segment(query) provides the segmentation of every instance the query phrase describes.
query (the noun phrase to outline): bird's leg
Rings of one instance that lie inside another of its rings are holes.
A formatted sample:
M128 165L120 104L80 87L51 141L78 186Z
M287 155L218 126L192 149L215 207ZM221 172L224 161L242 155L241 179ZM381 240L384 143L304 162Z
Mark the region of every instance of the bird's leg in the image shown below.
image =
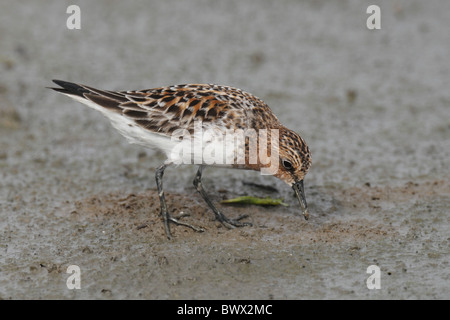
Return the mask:
M170 222L190 228L197 232L203 232L204 229L196 227L186 223L181 222L177 219L170 216L168 212L164 194L163 187L163 183L162 181L165 168L169 165L164 164L159 167L156 170L155 176L158 190L158 194L160 199L161 214L163 218L165 230L168 239L171 239L172 235L171 234L169 223Z
M163 188L163 184L162 180L164 172L164 171L167 166L168 165L164 164L162 165L156 169L155 177L158 190L158 195L160 199L160 204L161 214L163 218L164 222L165 231L167 236L170 240L171 234L169 225L168 220L169 222L169 212L168 214Z
M193 182L194 186L201 195L205 201L212 210L217 220L221 222L225 226L229 228L248 226L251 226L252 224L248 222L238 222L240 220L247 217L247 215L241 216L236 219L229 219L216 208L209 198L202 185L202 180L201 182L203 166L199 166L199 168Z

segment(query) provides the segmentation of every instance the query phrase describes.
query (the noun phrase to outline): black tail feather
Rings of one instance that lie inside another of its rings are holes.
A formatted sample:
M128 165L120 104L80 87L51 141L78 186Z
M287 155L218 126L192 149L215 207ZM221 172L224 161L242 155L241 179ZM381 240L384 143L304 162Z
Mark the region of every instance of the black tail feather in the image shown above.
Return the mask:
M84 94L89 92L90 91L81 86L77 84L60 80L51 80L55 83L63 88L49 88L54 90L65 94L69 94L76 95L81 97L85 97Z

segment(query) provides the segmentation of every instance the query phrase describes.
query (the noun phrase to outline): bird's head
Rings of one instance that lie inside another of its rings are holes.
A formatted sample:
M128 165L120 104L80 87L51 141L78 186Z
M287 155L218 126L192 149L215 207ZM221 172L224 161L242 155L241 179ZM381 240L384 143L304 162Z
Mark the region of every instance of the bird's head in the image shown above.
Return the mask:
M278 150L279 164L277 172L274 175L289 185L293 188L301 206L305 219L308 219L307 203L304 191L303 180L311 165L311 154L309 148L301 137L293 131L283 127L279 132L279 141Z

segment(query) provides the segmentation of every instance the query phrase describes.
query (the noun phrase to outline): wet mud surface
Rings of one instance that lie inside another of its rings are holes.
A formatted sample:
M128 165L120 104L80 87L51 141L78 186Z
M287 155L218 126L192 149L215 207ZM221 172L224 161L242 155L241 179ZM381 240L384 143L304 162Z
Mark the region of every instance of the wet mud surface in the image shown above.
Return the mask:
M167 193L167 202L172 216L185 215L182 221L204 228L206 232L198 233L181 226L172 226L173 240L167 240L159 213L159 200L155 189L133 194L114 193L92 196L62 206L60 220L65 218L68 230L53 230L46 250L30 245L28 253L39 252L39 257L22 266L15 279L24 285L18 293L18 297L27 297L30 291L35 293L37 298L82 298L208 299L212 296L222 299L244 299L250 297L261 299L335 298L342 293L347 298L394 298L400 295L407 298L424 298L423 288L415 286L421 282L426 283L428 275L419 272L425 267L448 268L446 253L449 239L440 239L440 226L448 223L448 217L439 212L433 203L447 199L448 182L440 180L421 183L407 183L398 187L373 187L368 184L348 189L317 189L311 192L312 216L309 221L277 207L223 205L218 207L232 217L248 214L252 227L229 229L214 221L212 213L195 193ZM383 285L389 289L387 295L368 290L365 285L366 269L370 265L381 265ZM83 290L76 292L65 289L66 269L73 261L80 265L83 276ZM428 282L429 295L438 298L445 297L447 288L442 286L441 279L432 285ZM25 283L37 281L48 290L43 291L27 287ZM400 205L410 213L406 217L396 211ZM212 197L215 201L228 197L226 192ZM311 291L305 296L301 293L306 287Z

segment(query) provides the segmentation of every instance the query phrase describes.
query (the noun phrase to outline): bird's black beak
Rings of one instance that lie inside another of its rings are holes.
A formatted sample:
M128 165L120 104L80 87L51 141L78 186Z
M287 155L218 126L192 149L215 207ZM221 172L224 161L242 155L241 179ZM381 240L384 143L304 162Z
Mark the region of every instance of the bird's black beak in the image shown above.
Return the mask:
M304 190L303 180L299 181L295 181L292 186L299 201L302 210L303 215L306 221L307 219L308 221L309 215L307 208L307 204L305 195Z

